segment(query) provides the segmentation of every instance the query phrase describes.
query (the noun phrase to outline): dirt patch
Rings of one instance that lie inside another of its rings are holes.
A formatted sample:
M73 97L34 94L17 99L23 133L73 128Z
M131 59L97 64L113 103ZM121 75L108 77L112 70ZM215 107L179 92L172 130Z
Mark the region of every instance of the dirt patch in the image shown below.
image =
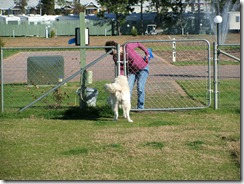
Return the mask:
M229 149L232 157L236 162L239 166L241 163L240 156L241 152L240 154L240 140L236 141L234 141L229 143Z

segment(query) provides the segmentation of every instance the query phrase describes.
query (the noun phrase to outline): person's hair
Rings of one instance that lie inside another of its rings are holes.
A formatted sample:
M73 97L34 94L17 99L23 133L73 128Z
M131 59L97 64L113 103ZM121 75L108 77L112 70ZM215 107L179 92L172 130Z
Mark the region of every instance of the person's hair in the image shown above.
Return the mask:
M115 46L116 48L117 43L114 41L107 41L105 44L105 46ZM108 52L113 49L111 48L105 48L105 52ZM113 55L112 51L110 54Z

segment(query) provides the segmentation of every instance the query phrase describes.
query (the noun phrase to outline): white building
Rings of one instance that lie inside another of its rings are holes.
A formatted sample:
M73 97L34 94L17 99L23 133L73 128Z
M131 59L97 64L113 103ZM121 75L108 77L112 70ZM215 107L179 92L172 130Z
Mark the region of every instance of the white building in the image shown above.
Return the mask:
M6 24L15 24L16 25L20 24L20 17L18 17L11 15L6 16L2 15L0 15L0 21L2 21Z
M229 30L240 30L240 12L228 12L229 24Z
M14 1L15 0L0 0L0 15L3 15L8 14L6 15L12 14L16 15L20 14L20 9ZM99 7L96 1L97 0L80 0L81 5L83 5L87 7L87 10L89 14L95 10L96 8L99 9ZM33 8L36 8L40 2L40 0L28 0L27 3L26 10ZM62 6L58 5L56 1L57 0L55 0L55 4L54 9L60 9L64 7L64 6L71 5L73 2L73 0L66 0L66 3Z

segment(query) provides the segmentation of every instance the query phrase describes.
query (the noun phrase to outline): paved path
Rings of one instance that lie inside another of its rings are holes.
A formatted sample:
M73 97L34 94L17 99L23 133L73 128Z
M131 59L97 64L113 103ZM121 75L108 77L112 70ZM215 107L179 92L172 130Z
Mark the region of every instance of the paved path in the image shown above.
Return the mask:
M10 57L6 59L4 59L3 63L4 73L3 71L4 79L4 83L27 83L27 61L28 57L33 56L59 55L64 57L64 68L65 78L69 77L80 69L80 51L54 51L50 52L44 51L46 52L21 52ZM171 80L187 79L202 78L206 77L207 66L196 65L194 66L175 66L171 64L165 60L157 56L153 60L150 64L150 77L154 80ZM103 59L90 68L89 70L93 71L93 80L112 80L114 76L114 63L111 56L108 56ZM240 78L240 65L219 65L219 74L220 78ZM104 51L86 51L86 59L87 65L104 54ZM72 81L80 81L80 76L76 76ZM213 67L211 67L211 74L213 77Z

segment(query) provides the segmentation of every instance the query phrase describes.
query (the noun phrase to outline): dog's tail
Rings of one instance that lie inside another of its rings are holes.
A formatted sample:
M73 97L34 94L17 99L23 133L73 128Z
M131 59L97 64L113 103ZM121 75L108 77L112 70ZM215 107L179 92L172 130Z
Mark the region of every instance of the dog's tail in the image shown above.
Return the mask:
M105 90L110 93L114 93L114 94L118 91L122 91L122 88L119 84L115 83L111 83L113 84L105 84Z

